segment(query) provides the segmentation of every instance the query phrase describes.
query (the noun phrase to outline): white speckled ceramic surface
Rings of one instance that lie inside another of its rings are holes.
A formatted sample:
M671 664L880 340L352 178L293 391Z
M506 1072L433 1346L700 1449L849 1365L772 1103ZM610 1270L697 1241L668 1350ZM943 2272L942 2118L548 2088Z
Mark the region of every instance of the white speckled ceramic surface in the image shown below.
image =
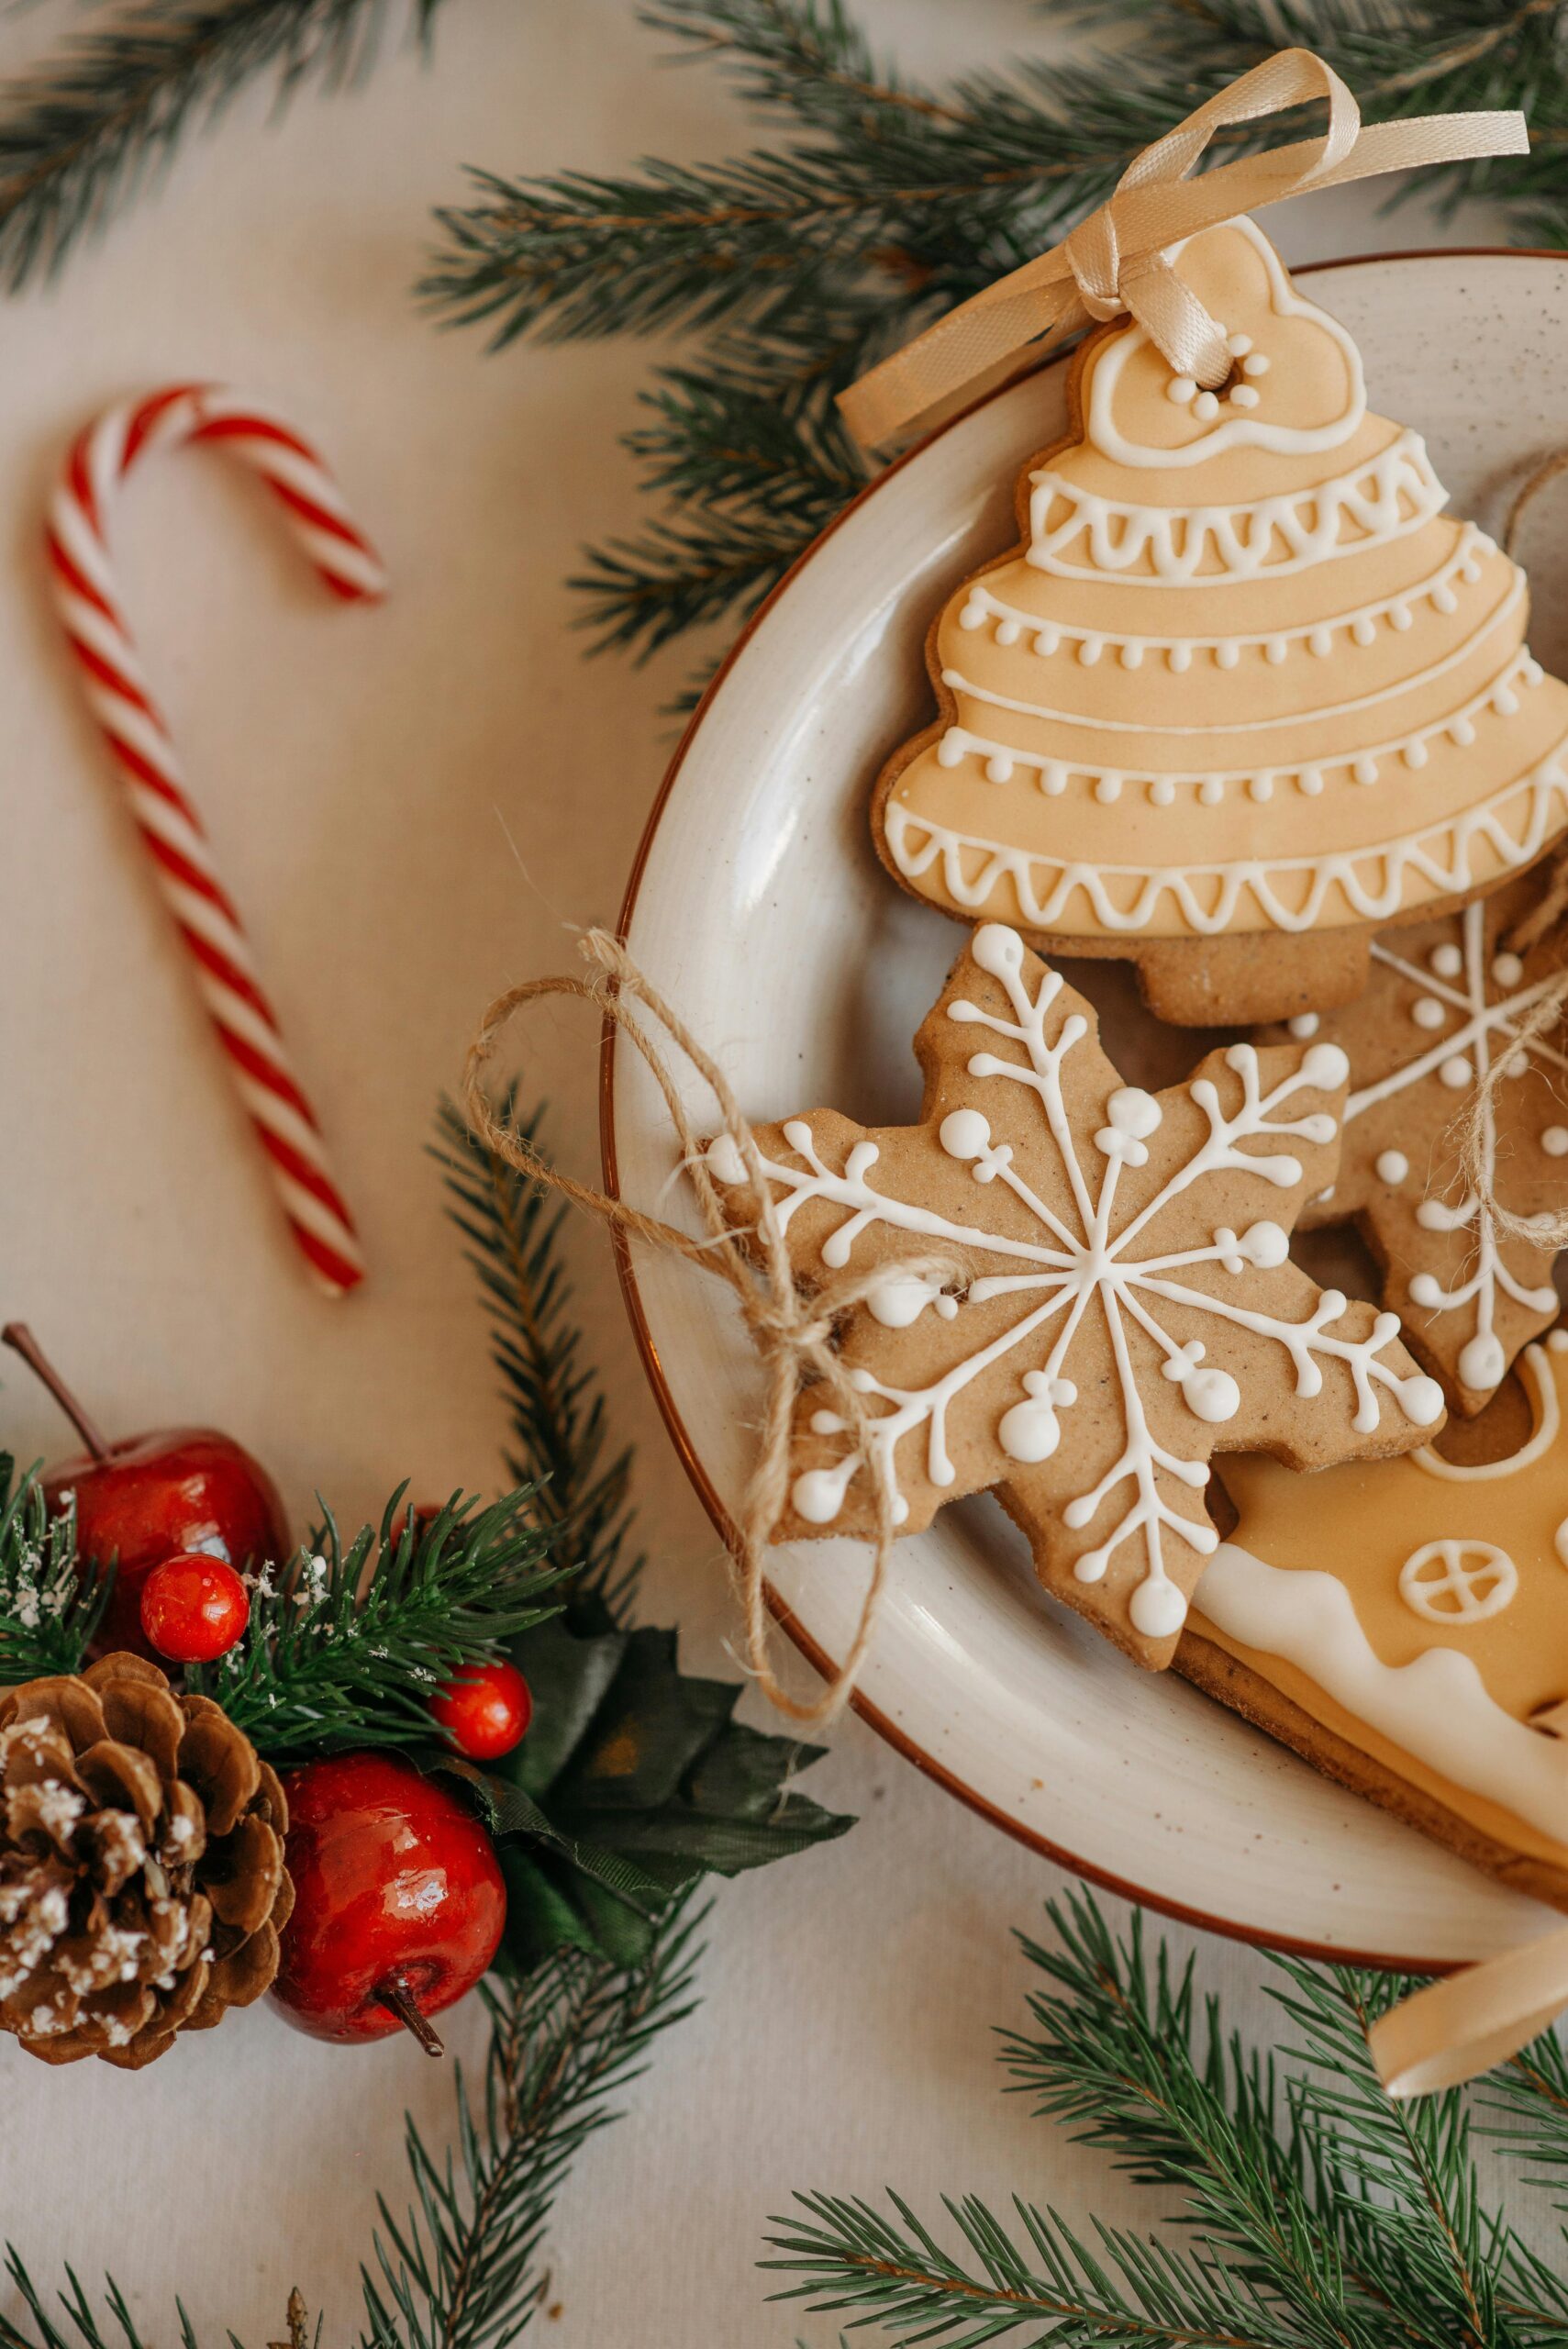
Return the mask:
M932 611L967 570L1010 541L1014 473L1062 426L1063 371L1060 367L1011 389L949 429L872 493L788 582L739 651L684 750L649 841L629 934L632 952L724 1062L748 1110L762 1119L831 1103L871 1123L915 1113L919 1087L909 1040L960 941L957 927L902 896L875 863L865 822L867 792L880 761L929 707L920 642ZM1087 1872L1235 1933L1429 1964L1477 1956L1539 1932L1551 1919L1310 1771L1172 1676L1140 1672L1038 1590L1021 1539L984 1497L947 1509L929 1532L903 1542L862 1694L880 1727L1001 1822ZM1457 510L1495 528L1532 459L1568 439L1568 256L1426 254L1312 272L1313 292L1359 339L1374 405L1422 430ZM652 1375L700 1488L723 1506L741 1488L759 1381L724 1291L643 1256L633 1278ZM863 1553L828 1541L778 1552L775 1586L818 1651L841 1653L863 1585ZM614 1072L611 1128L620 1184L640 1204L668 1199L673 1152L651 1083L624 1050ZM1073 968L1106 1012L1108 1041L1148 1082L1169 1083L1206 1047L1201 1034L1150 1031L1120 965ZM1568 558L1550 500L1532 517L1519 549L1535 587L1534 650L1560 673L1568 662Z

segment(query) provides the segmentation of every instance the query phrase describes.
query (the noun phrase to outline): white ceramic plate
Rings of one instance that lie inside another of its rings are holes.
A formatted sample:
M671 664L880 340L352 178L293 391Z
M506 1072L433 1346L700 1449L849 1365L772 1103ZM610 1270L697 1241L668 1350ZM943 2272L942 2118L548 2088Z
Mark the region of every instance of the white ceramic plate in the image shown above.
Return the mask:
M876 484L782 584L715 684L666 779L628 896L630 951L720 1058L749 1112L761 1119L829 1103L872 1124L917 1114L919 1087L909 1040L960 942L957 927L897 892L873 858L866 824L867 788L883 757L931 707L919 647L931 614L964 573L1009 542L1015 471L1063 427L1062 368L1011 387L949 428ZM1558 1921L1315 1774L1172 1675L1140 1672L1039 1589L1021 1538L988 1497L948 1508L927 1533L904 1541L861 1695L862 1710L903 1751L999 1824L1084 1873L1198 1922L1251 1938L1425 1967L1485 1954ZM1525 466L1568 438L1568 256L1448 252L1335 265L1317 290L1361 342L1373 405L1424 431L1457 510L1493 523ZM723 1288L643 1253L628 1275L628 1298L662 1408L700 1492L719 1524L742 1487L761 1381ZM864 1552L832 1540L778 1550L773 1581L793 1633L817 1663L842 1653L863 1588ZM670 1210L673 1150L662 1106L634 1054L621 1046L606 1089L606 1172L632 1201ZM1559 672L1568 652L1568 555L1545 513L1522 549L1536 584L1535 649ZM1092 963L1073 974L1103 1004L1113 1051L1151 1049L1121 966ZM1205 1041L1166 1030L1139 1070L1147 1083L1173 1082Z

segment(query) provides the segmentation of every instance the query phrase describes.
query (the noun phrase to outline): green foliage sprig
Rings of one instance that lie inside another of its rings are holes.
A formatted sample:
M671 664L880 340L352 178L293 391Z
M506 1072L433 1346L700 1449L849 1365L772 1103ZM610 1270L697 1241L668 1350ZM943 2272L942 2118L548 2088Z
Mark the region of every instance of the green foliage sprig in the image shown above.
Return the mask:
M406 2147L414 2199L402 2220L381 2199L382 2225L363 2280L367 2325L361 2349L498 2349L528 2326L540 2305L542 2239L561 2185L584 2144L617 2117L610 2099L639 2075L655 2037L691 2012L698 1920L680 1907L664 1920L638 1967L622 1971L568 1947L523 1977L503 1976L484 1988L492 2027L482 2096L475 2101L458 2077L458 2162L432 2154L410 2123Z
M77 1669L108 1597L108 1578L95 1571L82 1573L76 1554L74 1505L70 1503L57 1517L50 1514L35 1469L18 1478L12 1456L0 1453L0 1686Z
M250 1619L241 1642L216 1664L186 1674L188 1684L215 1698L271 1762L285 1763L330 1749L403 1745L432 1736L428 1699L437 1685L471 1662L492 1655L553 1609L546 1601L572 1568L552 1556L553 1530L535 1518L532 1488L526 1486L487 1507L458 1495L428 1524L416 1520L401 1486L385 1506L378 1530L367 1526L347 1542L329 1514L313 1540L286 1568L264 1571L252 1588Z
M581 1357L581 1330L573 1315L573 1291L559 1243L567 1209L473 1139L452 1104L440 1104L433 1155L443 1174L451 1220L464 1239L466 1259L477 1278L492 1332L492 1357L502 1381L511 1425L506 1467L515 1483L533 1486L533 1506L540 1522L568 1531L580 1588L597 1591L615 1608L625 1607L633 1596L642 1560L629 1545L629 1450L611 1446L604 1396ZM540 1133L544 1111L518 1119L514 1091L506 1093L497 1114L532 1144Z
M281 106L309 80L336 90L361 79L373 61L390 13L389 0L199 0L195 6L170 6L149 3L74 37L25 77L0 93L0 280L13 289L58 268L79 243L137 195L191 130L212 126L241 86L270 73ZM427 41L439 0L407 0L408 20L417 39Z
M730 77L762 121L768 142L732 160L697 167L655 161L627 175L474 176L472 201L439 213L444 239L424 281L424 295L445 317L487 326L493 344L683 329L706 338L693 359L656 372L644 401L651 417L627 439L660 510L646 527L593 550L576 582L594 638L644 656L683 632L749 612L865 478L866 468L838 422L833 395L895 341L1051 243L1107 193L1130 156L1252 64L1293 41L1315 49L1350 82L1368 120L1468 108L1523 106L1530 124L1529 153L1420 173L1423 198L1451 204L1473 195L1500 205L1520 242L1568 243L1568 42L1562 0L1108 0L1073 12L1087 24L1113 19L1129 38L1065 62L1026 58L1002 69L982 64L936 89L876 57L843 0L653 0L642 20L685 58L708 61ZM1221 159L1256 136L1240 128L1216 142Z
M1474 2137L1487 2126L1548 2171L1568 2156L1568 2110L1562 2046L1549 2034L1478 2087L1398 2104L1380 2088L1366 2049L1366 2025L1414 1985L1403 1977L1281 1959L1277 1998L1296 2043L1263 2052L1225 2030L1217 2000L1198 1998L1192 1964L1175 1971L1162 1943L1151 1959L1139 1917L1119 1941L1087 1892L1050 1906L1056 1943L1022 1944L1044 1983L1029 1996L1032 2029L1003 2033L1002 2060L1011 2086L1164 2199L1178 2231L1154 2237L1095 2223L1089 2239L1020 2193L1006 2221L977 2196L946 2199L951 2248L895 2193L889 2216L865 2200L815 2191L798 2196L799 2213L774 2221L767 2267L796 2277L782 2292L903 2342L944 2340L959 2349L1026 2332L1034 2349L1533 2349L1568 2343L1568 2285L1562 2265L1539 2256L1481 2193Z

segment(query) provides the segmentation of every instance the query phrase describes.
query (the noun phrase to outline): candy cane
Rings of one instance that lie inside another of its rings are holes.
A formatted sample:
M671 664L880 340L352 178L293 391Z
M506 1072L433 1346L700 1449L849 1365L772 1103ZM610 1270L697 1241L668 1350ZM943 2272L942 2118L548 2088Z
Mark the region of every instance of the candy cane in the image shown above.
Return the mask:
M364 1266L349 1211L328 1171L317 1121L295 1077L237 912L217 876L203 825L184 790L170 731L150 694L118 601L105 530L112 493L144 455L186 443L218 444L256 471L273 494L296 538L326 584L346 601L378 600L386 586L382 563L350 519L339 494L314 451L286 424L219 386L179 385L107 411L76 440L51 503L47 535L56 605L78 664L86 698L116 762L163 897L191 959L193 976L217 1033L299 1248L328 1293L341 1295L362 1279Z

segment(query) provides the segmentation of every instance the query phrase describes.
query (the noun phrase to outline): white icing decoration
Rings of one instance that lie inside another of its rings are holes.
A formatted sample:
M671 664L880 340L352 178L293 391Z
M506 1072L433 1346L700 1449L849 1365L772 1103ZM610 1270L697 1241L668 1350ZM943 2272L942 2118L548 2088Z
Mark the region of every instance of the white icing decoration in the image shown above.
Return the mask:
M1022 1059L979 1049L967 1063L972 1078L996 1086L993 1108L1010 1114L1028 1093L1054 1148L1070 1203L1053 1208L1016 1171L1014 1147L995 1138L994 1118L968 1106L949 1111L938 1130L941 1147L982 1189L995 1182L1029 1213L1036 1238L960 1220L877 1189L869 1179L880 1152L870 1140L853 1142L839 1173L819 1155L808 1120L793 1119L782 1130L802 1164L764 1163L782 1230L806 1201L828 1202L846 1213L820 1247L826 1264L843 1267L860 1236L874 1225L1013 1261L1017 1271L974 1277L954 1305L961 1321L967 1307L1016 1299L1018 1314L1003 1330L985 1314L986 1338L923 1387L906 1390L859 1367L851 1374L857 1390L891 1407L872 1419L869 1453L900 1518L896 1454L902 1440L924 1431L926 1475L939 1487L956 1481L946 1432L950 1408L970 1383L1030 1341L1048 1353L1020 1372L1021 1398L1001 1415L995 1436L1005 1454L1023 1465L1049 1459L1060 1442L1059 1416L1078 1400L1070 1361L1078 1328L1092 1307L1108 1332L1124 1433L1122 1451L1092 1489L1066 1499L1063 1522L1080 1531L1130 1486L1119 1517L1073 1566L1078 1580L1097 1582L1122 1544L1140 1542L1146 1574L1132 1620L1150 1638L1169 1636L1185 1609L1163 1557L1167 1533L1206 1556L1218 1539L1209 1521L1173 1508L1167 1479L1195 1491L1208 1480L1206 1459L1159 1442L1151 1430L1131 1345L1140 1332L1198 1422L1222 1424L1244 1408L1240 1381L1195 1339L1177 1340L1164 1325L1167 1312L1203 1317L1217 1340L1237 1328L1284 1350L1304 1401L1323 1392L1325 1361L1341 1364L1351 1381L1359 1434L1379 1426L1383 1392L1415 1425L1432 1425L1443 1406L1434 1381L1402 1375L1380 1358L1398 1336L1397 1316L1378 1314L1368 1336L1353 1341L1333 1331L1348 1307L1341 1292L1318 1291L1305 1319L1291 1320L1180 1276L1195 1266L1232 1278L1286 1264L1289 1238L1269 1217L1174 1247L1162 1245L1161 1220L1170 1204L1205 1175L1240 1174L1279 1190L1302 1182L1302 1160L1281 1143L1330 1144L1339 1129L1329 1110L1289 1108L1302 1092L1334 1092L1346 1081L1347 1059L1338 1045L1313 1043L1289 1074L1265 1093L1257 1051L1240 1042L1225 1053L1241 1098L1229 1113L1212 1079L1200 1075L1187 1088L1207 1131L1154 1195L1117 1220L1121 1168L1143 1165L1164 1111L1156 1096L1129 1085L1111 1092L1093 1143L1099 1163L1079 1154L1062 1064L1090 1032L1087 1018L1073 1009L1048 1042L1049 1015L1065 983L1049 970L1030 995L1020 937L1002 924L984 923L972 939L973 961L1004 988L1011 1017L956 998L946 1017L1022 1049ZM808 1523L831 1524L862 1463L855 1453L795 1480L794 1508Z
M1568 1565L1568 1519L1563 1519L1556 1527L1553 1537L1553 1545L1560 1563Z
M1231 406L1244 409L1255 406L1260 403L1260 395L1257 390L1247 384L1238 384L1230 391L1228 404Z
M1447 1025L1447 1015L1441 1002L1429 995L1417 999L1410 1008L1410 1017L1415 1025L1424 1030L1435 1030Z
M1189 376L1179 375L1173 378L1167 386L1167 396L1176 405L1190 405L1195 398L1198 387L1195 379Z
M1142 732L1204 739L1233 733L1255 736L1276 725L1299 728L1300 716L1210 727L1149 726L1136 721L1100 718L1028 703L973 685L961 672L950 668L942 672L943 684L978 703L1075 729L1129 736ZM1079 760L1065 769L1095 780L1096 794L1101 784L1151 785L1158 779L1197 787L1200 797L1220 798L1228 786L1246 784L1257 771L1251 769L1170 773L1129 767L1102 768ZM1363 751L1315 761L1318 772L1349 766L1356 783L1370 786L1377 782L1380 762L1398 755L1412 767L1425 763L1424 743L1451 731L1452 718L1439 718L1411 735L1391 739ZM955 723L945 731L936 753L941 766L955 767L968 755L1037 771L1065 763L995 740ZM1313 714L1330 719L1405 689L1389 687L1359 701ZM1467 707L1477 710L1489 706L1495 698L1487 687ZM1299 774L1300 769L1278 764L1270 770L1276 778Z
M1544 1152L1551 1157L1559 1158L1568 1154L1568 1129L1559 1124L1553 1124L1544 1129L1540 1136L1540 1145Z
M1561 1408L1557 1386L1545 1351L1540 1343L1530 1343L1520 1356L1521 1375L1529 1388L1533 1417L1532 1434L1516 1453L1500 1459L1465 1465L1449 1461L1429 1445L1407 1455L1414 1464L1433 1477L1452 1482L1490 1481L1511 1476L1546 1456L1557 1442L1561 1422ZM1553 1353L1568 1349L1568 1333L1556 1330L1548 1334L1547 1346Z
M1560 1843L1568 1809L1568 1745L1535 1731L1506 1712L1491 1697L1473 1659L1450 1646L1435 1646L1401 1667L1384 1663L1367 1640L1344 1584L1329 1573L1273 1567L1233 1543L1223 1543L1209 1561L1193 1601L1229 1640L1294 1664L1344 1710L1443 1776L1503 1807Z
M1413 876L1426 883L1434 897L1462 894L1473 885L1472 849L1479 842L1489 852L1479 875L1489 882L1530 864L1562 825L1568 806L1568 777L1552 755L1534 773L1423 832L1311 857L1253 859L1179 867L1058 862L976 835L958 832L890 797L884 818L886 845L900 874L917 881L940 862L944 891L955 905L978 913L1003 882L1009 883L1022 918L1031 929L1056 931L1074 896L1082 892L1098 930L1119 936L1148 930L1168 896L1188 931L1210 937L1238 927L1237 911L1250 897L1266 924L1293 934L1318 927L1326 901L1337 889L1357 920L1385 921L1411 901L1407 889ZM1523 798L1525 823L1517 833L1508 818Z
M1439 976L1451 980L1462 975L1463 969L1463 956L1459 945L1447 941L1434 949L1429 958L1431 969Z
M940 1319L951 1319L957 1310L956 1300L943 1294L940 1281L929 1275L891 1275L875 1287L866 1298L867 1308L881 1325L894 1330L911 1326L929 1307L934 1304Z
M1550 977L1496 995L1498 969L1524 971L1517 957L1486 959L1484 904L1476 901L1459 915L1454 952L1463 979L1447 980L1453 964L1440 947L1429 958L1426 971L1404 957L1387 939L1373 941L1374 960L1422 990L1411 1015L1421 1025L1424 1004L1434 1002L1439 1019L1457 1012L1462 1024L1378 1081L1351 1093L1344 1116L1347 1128L1369 1107L1384 1104L1435 1072L1442 1085L1457 1092L1487 1072L1495 1038L1509 1054L1521 1052L1559 1070L1568 1070L1568 1058L1546 1035L1518 1041L1531 1008L1552 983ZM1551 1286L1528 1286L1517 1279L1501 1256L1494 1216L1473 1193L1453 1204L1428 1196L1416 1209L1418 1225L1437 1232L1474 1231L1474 1248L1467 1273L1450 1289L1429 1273L1416 1274L1409 1285L1410 1302L1427 1314L1442 1315L1474 1306L1475 1328L1459 1357L1459 1375L1465 1386L1485 1391L1498 1385L1507 1363L1494 1328L1500 1294L1535 1313L1557 1310L1556 1292ZM1498 1154L1495 1111L1489 1099L1485 1108L1480 1144L1485 1190L1495 1196Z
M734 1186L747 1182L747 1171L739 1145L731 1135L727 1132L717 1137L709 1145L706 1152L706 1162L709 1172L717 1182L727 1186Z
M1073 1382L1039 1372L1026 1372L1021 1383L1029 1400L1011 1407L998 1424L998 1442L1008 1457L1023 1464L1039 1464L1057 1450L1061 1431L1057 1411L1077 1400L1077 1390Z
M1244 215L1231 225L1253 245L1267 273L1269 306L1275 315L1306 320L1327 336L1342 358L1346 377L1345 403L1340 413L1315 426L1293 427L1229 417L1202 436L1173 449L1129 440L1115 423L1116 393L1128 360L1149 345L1148 330L1134 323L1112 338L1098 352L1091 374L1085 427L1087 440L1111 460L1132 467L1171 469L1195 466L1232 447L1255 447L1287 455L1324 451L1339 446L1357 429L1365 413L1364 384L1359 350L1343 327L1296 292L1273 248ZM1213 393L1199 393L1190 410L1199 421L1210 422L1222 411ZM1178 243L1166 258L1175 261L1184 248Z
M1151 732L1183 737L1258 733L1277 726L1300 729L1302 714L1195 726L1137 722L1123 717L1101 718L1013 697L974 683L954 667L941 671L942 684L983 704L1036 718L1118 733ZM1403 676L1394 683L1340 702L1315 707L1309 715L1314 724L1341 718L1407 694L1414 694L1471 660L1480 645L1516 612L1523 599L1525 584L1521 572L1499 603L1461 644L1426 669ZM1423 739L1414 734L1395 745L1383 745L1374 755L1385 755L1399 746L1407 759ZM1470 707L1478 708L1495 697L1495 687L1489 684ZM1452 714L1432 723L1427 733L1447 732ZM1520 651L1505 674L1521 671L1529 655ZM1282 640L1263 639L1266 658L1272 644Z
M1320 1016L1313 1011L1294 1016L1288 1022L1288 1031L1293 1038L1305 1041L1316 1035L1320 1026Z
M1491 967L1491 974L1494 983L1506 989L1517 987L1524 975L1524 963L1515 952L1504 952L1495 956Z
M1260 376L1269 371L1271 363L1270 358L1264 353L1251 353L1244 360L1242 372L1246 376L1252 377Z
M1380 1180L1393 1187L1405 1182L1409 1171L1409 1162L1404 1152L1392 1149L1382 1152L1376 1161L1376 1172Z
M1029 564L1059 575L1082 580L1086 571L1125 573L1149 560L1153 569L1138 584L1185 584L1212 559L1218 569L1204 574L1204 584L1221 577L1287 576L1331 557L1361 553L1419 530L1447 502L1447 494L1432 471L1421 436L1407 429L1373 461L1311 489L1229 507L1149 507L1107 499L1048 469L1031 476ZM1088 564L1062 561L1063 551L1086 535ZM1051 526L1046 517L1063 499L1069 509L1064 518ZM1276 540L1290 551L1272 560ZM1236 429L1255 431L1255 427L1234 418ZM1341 535L1348 519L1353 534Z
M1412 1613L1449 1628L1464 1628L1501 1613L1518 1594L1518 1572L1509 1553L1493 1543L1476 1539L1446 1538L1427 1542L1407 1558L1400 1571L1398 1586L1401 1598Z

